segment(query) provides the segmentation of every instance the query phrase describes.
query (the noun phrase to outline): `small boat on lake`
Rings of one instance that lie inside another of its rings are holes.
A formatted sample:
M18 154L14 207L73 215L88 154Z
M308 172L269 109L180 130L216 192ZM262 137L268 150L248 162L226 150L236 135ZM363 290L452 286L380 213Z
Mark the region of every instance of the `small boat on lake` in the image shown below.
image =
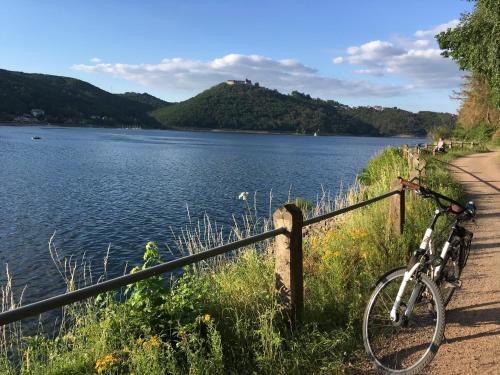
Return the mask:
M33 135L32 140L41 140L41 137L39 136L34 136Z

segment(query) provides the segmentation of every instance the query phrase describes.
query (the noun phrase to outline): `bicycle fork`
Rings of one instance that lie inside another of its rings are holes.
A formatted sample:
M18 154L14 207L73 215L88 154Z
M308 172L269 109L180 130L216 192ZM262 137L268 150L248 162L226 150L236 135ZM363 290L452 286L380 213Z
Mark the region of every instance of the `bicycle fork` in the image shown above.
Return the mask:
M416 270L420 267L420 263L416 263L410 270L405 271L402 282L399 289L394 303L390 313L391 320L395 323L398 319L398 315L397 312L401 304L403 295L404 295L408 281L412 278ZM409 318L413 309L415 303L421 291L422 285L417 283L413 289L410 297L408 301L404 315Z
M397 310L398 311L409 280L413 277L416 271L421 265L417 260L418 253L422 253L425 252L430 242L435 221L435 218L432 224L426 231L419 248L412 257L409 266L405 272L395 300L390 313L390 317L393 322L397 322L398 318ZM407 319L410 317L415 303L421 291L422 287L418 282L413 289L405 310L404 315Z

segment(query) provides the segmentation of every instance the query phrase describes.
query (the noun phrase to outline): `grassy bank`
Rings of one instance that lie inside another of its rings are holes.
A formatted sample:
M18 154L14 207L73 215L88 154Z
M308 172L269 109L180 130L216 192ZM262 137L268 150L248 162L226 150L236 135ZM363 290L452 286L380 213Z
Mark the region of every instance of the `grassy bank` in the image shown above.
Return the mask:
M431 215L432 201L410 197L407 201L407 221L404 233L398 239L390 238L387 229L388 201L383 201L341 216L336 229L308 236L304 240L305 315L303 325L292 332L288 329L274 295L274 266L271 242L186 269L181 278L167 280L157 277L136 284L119 294L107 294L64 309L63 322L55 338L45 335L23 336L20 325L11 325L0 330L0 374L178 374L220 374L224 373L255 374L341 373L357 370L364 359L361 342L360 325L365 302L377 277L391 268L403 265L410 250L416 247ZM318 212L357 202L386 192L395 176L408 176L408 164L397 149L388 148L370 162L359 178L359 184L331 203L326 198L315 208ZM196 252L228 240L207 221L199 229L183 232L177 241L186 252ZM423 184L459 200L462 192L441 163L429 160L427 177ZM248 236L269 226L269 221L249 215L244 228L234 228L231 239ZM161 253L154 243L148 243L144 255L144 264L135 269L147 267L161 262ZM63 262L60 269L70 290L75 288L75 272L71 265ZM3 294L3 309L8 308L13 302L7 284ZM459 155L455 152L444 155L447 160ZM124 302L119 302L124 294L129 298Z

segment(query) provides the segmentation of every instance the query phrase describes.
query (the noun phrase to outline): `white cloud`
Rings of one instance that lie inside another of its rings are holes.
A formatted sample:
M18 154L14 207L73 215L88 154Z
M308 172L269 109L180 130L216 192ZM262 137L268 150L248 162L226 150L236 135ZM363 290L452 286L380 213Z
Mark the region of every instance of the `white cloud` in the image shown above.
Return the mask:
M352 46L346 49L345 61L358 67L353 73L364 75L381 76L385 75L398 77L408 81L408 85L415 88L455 88L460 83L461 73L453 61L442 57L435 41L426 39L420 39L410 40L400 37L394 43L387 41L376 40L357 46ZM453 20L447 23L439 25L430 30L418 31L415 35L421 38L433 35L457 24L458 20Z
M344 61L343 57L337 57L332 60L334 64L340 64Z
M448 59L442 58L440 49L426 49L424 50L412 49L388 62L387 67L387 72L408 78L416 87L427 88L453 88L459 85L461 80L461 74L455 63Z
M433 37L437 34L443 31L445 31L449 28L454 28L459 24L459 20L455 19L445 23L441 24L427 30L419 30L415 32L415 36L420 37L418 38L426 37L430 36Z
M166 90L178 90L196 93L228 79L241 79L246 77L254 81L258 81L264 86L277 89L283 92L288 92L295 90L306 92L314 96L329 97L345 96L349 97L370 96L393 96L405 93L406 87L398 85L384 85L376 84L363 80L343 80L320 74L317 70L292 59L277 60L258 55L229 54L209 61L194 60L183 58L171 58L163 59L159 64L128 64L118 63L114 64L101 62L90 64L74 64L73 69L85 72L106 74Z
M89 60L91 61L89 62L94 63L100 63L101 61L101 59L97 57L95 57Z
M374 68L372 69L362 69L354 70L354 73L358 74L362 74L378 76L383 76L386 71L385 69L381 68Z
M417 48L425 48L429 46L431 42L428 40L424 40L421 39L417 40L413 43L416 49Z
M350 64L378 64L391 57L401 54L404 50L396 47L391 43L386 41L374 40L357 47L349 47L347 50L348 55L347 59Z

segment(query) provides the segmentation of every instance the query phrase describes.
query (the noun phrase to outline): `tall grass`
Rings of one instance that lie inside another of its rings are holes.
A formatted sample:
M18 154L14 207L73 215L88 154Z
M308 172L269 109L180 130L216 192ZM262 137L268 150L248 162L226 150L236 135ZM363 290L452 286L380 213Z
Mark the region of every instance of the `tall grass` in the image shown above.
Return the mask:
M19 323L2 327L0 338L0 372L8 374L220 374L225 373L264 374L340 373L359 370L364 358L361 348L360 322L367 297L377 277L391 268L403 265L410 250L416 247L432 212L431 202L409 196L407 200L407 219L404 234L392 239L387 228L388 201L382 201L339 217L333 229L315 232L304 239L304 266L305 312L303 325L292 331L288 328L274 294L274 266L272 242L268 241L186 269L177 277L155 277L132 285L121 294L109 293L65 308L59 332L54 338L41 333L30 337L24 336ZM313 216L387 192L394 177L408 175L408 164L397 149L389 148L368 163L355 185L343 194L334 198L323 191L313 208L309 202L297 201L308 217ZM207 217L185 229L176 238L177 252L193 253L270 229L270 218L256 218L255 204L247 205L249 213L241 220L235 220L234 228L227 234ZM425 184L458 200L462 193L441 163L430 160ZM79 275L72 259L63 259L52 249L55 261L69 291L91 281L93 276L87 267ZM131 271L162 262L162 255L154 243L147 243L143 264ZM2 311L15 306L9 282L2 289Z

